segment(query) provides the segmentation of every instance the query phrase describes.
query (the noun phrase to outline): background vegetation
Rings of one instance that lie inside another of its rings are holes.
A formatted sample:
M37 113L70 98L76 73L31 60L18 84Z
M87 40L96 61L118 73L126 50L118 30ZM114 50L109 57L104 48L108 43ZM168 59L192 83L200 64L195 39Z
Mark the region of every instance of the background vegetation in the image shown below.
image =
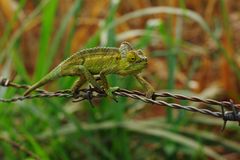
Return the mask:
M38 80L64 59L80 49L98 46L118 46L123 41L128 41L138 48L144 48L149 58L149 65L143 74L157 91L165 91L221 100L233 99L236 103L239 102L240 81L240 16L239 12L240 4L233 0L202 0L198 1L174 0L133 0L129 1L111 0L94 1L90 0L27 0L0 0L0 75L22 84L31 84ZM45 99L29 100L13 103L0 103L0 159L30 159L35 158L25 152L31 152L41 159L143 159L240 159L240 129L236 123L230 123L222 134L220 130L222 124L221 120L200 114L170 109L125 98L119 98L119 104L107 99L103 99L95 102L97 108L92 108L88 102L73 103L68 99L56 98L52 99ZM108 77L111 85L131 89L142 89L131 76L124 78L112 75ZM71 86L75 78L67 77L45 86L45 89L53 91L72 87ZM8 89L0 87L0 97L8 98L23 94L24 90ZM177 103L202 107L201 104L177 101ZM215 106L209 106L211 110L221 110ZM172 102L171 98L164 100Z

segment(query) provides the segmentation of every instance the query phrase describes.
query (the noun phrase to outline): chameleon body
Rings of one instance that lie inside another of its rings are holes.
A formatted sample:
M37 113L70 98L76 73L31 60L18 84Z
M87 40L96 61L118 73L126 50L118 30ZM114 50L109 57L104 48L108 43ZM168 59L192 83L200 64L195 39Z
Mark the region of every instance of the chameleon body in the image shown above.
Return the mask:
M109 87L106 77L106 75L111 74L116 74L124 76L128 75L132 75L136 77L136 78L146 91L146 96L151 97L154 91L151 85L138 74L146 67L147 63L147 57L143 54L142 50L137 50L133 49L131 45L127 42L122 42L119 48L109 47L99 47L87 49L82 50L74 54L60 64L44 77L29 88L24 94L25 96L36 89L58 78L66 76L79 76L79 80L76 81L73 86L72 89L73 94L77 93L78 89L86 82L92 83L91 84L100 90L104 89L105 93L109 96L113 96L112 92L118 89L117 87ZM100 79L100 82L95 79L93 75L99 75Z

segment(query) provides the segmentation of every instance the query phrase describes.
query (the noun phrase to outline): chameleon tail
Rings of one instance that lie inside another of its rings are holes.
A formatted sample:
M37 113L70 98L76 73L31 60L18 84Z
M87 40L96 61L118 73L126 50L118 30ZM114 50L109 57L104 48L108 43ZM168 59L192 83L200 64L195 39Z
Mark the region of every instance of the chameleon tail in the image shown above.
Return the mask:
M29 88L25 91L24 96L26 96L36 89L46 84L51 81L56 79L61 76L60 71L61 73L61 68L59 67L57 67L54 69L39 81L34 84Z

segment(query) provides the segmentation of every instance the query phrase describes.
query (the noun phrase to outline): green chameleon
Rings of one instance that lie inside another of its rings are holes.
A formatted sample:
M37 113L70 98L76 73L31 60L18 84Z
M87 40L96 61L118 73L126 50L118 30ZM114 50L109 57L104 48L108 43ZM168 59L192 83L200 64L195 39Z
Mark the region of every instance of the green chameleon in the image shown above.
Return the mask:
M99 90L103 89L108 96L113 97L113 92L119 88L117 87L109 87L106 77L106 75L111 74L116 74L124 76L128 75L132 75L136 77L136 78L146 91L146 96L151 97L154 91L153 87L145 80L139 74L146 66L148 61L142 50L136 50L127 42L122 42L119 48L109 47L99 47L87 49L84 49L71 56L65 60L39 81L30 87L24 94L25 96L36 89L42 86L51 81L64 76L79 76L79 80L75 82L71 90L73 95L77 95L79 89L85 82L89 82L95 87ZM100 79L98 83L94 75L98 75Z

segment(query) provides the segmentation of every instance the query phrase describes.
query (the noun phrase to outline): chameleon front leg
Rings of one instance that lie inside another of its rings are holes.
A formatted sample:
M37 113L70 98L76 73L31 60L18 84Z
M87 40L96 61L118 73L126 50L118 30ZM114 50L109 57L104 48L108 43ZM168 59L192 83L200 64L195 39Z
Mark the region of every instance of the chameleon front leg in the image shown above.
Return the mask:
M154 90L150 83L146 81L143 77L139 75L135 75L135 76L139 83L143 86L144 90L146 90L146 97L151 98L154 92Z

